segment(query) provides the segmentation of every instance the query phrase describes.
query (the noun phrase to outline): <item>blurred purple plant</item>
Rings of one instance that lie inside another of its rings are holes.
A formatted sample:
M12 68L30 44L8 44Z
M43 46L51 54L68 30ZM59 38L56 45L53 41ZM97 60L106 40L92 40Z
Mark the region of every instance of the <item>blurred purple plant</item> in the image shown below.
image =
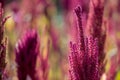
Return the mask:
M7 17L3 19L3 12L2 5L0 2L0 80L2 80L4 76L3 73L4 75L4 70L6 66L6 60L5 62L6 54L6 47L7 39L4 40L4 24L9 17Z
M88 14L89 10L89 1L91 0L74 0L76 1L70 0L61 0L61 5L62 5L64 10L68 12L68 11L73 10L76 5L81 5L83 12L84 13Z
M107 80L115 80L117 73L119 68L118 67L119 64L117 59L118 55L114 55L114 57L113 55L110 61L110 68L108 72L107 73Z
M40 59L39 63L40 61L40 66L39 70L40 68L40 73L38 74L40 74L39 78L40 76L39 80L48 80L49 66L48 60L49 52L49 48L50 42L49 39L47 45L46 49L47 49L45 54L47 55L45 56L43 56L43 55L44 54L42 50L42 54L41 53L39 59Z
M99 21L99 22L94 23L94 26L89 28L94 30L91 32L95 32L93 33L90 32L90 33L89 37L85 37L84 35L84 31L82 27L83 27L82 24L82 11L81 7L78 6L75 10L76 16L77 14L78 22L78 41L79 42L75 43L70 42L71 54L70 52L69 59L70 67L69 71L70 75L70 80L100 80L100 78L102 75L103 70L104 72L103 63L104 58L101 58L101 54L103 57L103 53L100 52L102 46L102 50L104 46L105 45L100 43L101 39L101 26L102 22L100 21L102 20L101 17L103 16L98 15L97 11L96 14L95 14L91 16L95 16L95 20ZM102 62L99 62L99 58L102 61ZM93 8L96 9L96 7ZM96 19L100 19L100 20L98 20ZM105 39L103 38L102 36L102 39ZM104 40L103 40L103 42L104 44ZM102 65L102 69L101 67ZM99 32L96 32L97 31Z
M29 30L18 43L15 49L16 56L17 70L19 80L26 80L27 76L28 76L33 80L37 80L36 75L36 67L37 57L39 54L39 40L38 35L36 31L37 30Z

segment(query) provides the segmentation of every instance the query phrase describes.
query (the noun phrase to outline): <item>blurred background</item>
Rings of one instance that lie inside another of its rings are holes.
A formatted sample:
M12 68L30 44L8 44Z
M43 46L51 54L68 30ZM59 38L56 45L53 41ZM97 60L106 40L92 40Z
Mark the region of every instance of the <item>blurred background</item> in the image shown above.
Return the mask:
M33 28L37 29L39 34L40 40L40 53L45 59L48 54L48 66L49 64L48 71L48 80L68 80L68 67L69 69L68 63L69 45L69 41L75 41L76 37L75 27L76 25L76 18L75 14L73 10L77 5L81 5L84 12L87 13L89 12L89 3L88 5L89 0L38 0L0 0L4 9L5 16L11 16L7 21L5 24L5 36L6 36L8 40L7 61L6 73L7 73L6 77L7 77L11 80L17 80L16 66L15 59L15 55L14 51L16 44L21 37L27 29L32 28ZM106 67L106 74L110 74L111 65L113 68L114 66L116 71L115 78L116 80L120 80L120 67L115 66L120 66L120 60L119 62L120 52L120 0L105 0L105 7L103 19L106 23L105 28L106 26L107 34L106 43L105 47L106 57L105 59L107 60ZM86 20L87 16L86 14L83 18L83 20Z

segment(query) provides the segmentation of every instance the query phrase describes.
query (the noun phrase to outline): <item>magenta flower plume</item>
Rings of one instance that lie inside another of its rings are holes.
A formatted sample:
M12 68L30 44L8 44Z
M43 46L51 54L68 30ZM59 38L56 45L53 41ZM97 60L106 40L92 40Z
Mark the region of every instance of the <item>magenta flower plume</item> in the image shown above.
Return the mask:
M105 69L103 69L105 64L104 61L105 56L104 47L106 35L106 34L105 30L104 32L102 27L103 19L104 5L104 0L90 0L90 7L89 14L87 22L88 34L89 34L93 36L95 39L95 37L98 38L99 53L98 54L99 58L98 62L99 60L99 67L100 65L101 69L99 69L104 71L99 72L101 72L101 76L103 72L105 71L104 70Z
M33 80L37 80L36 77L36 65L37 57L39 53L39 40L37 32L34 30L29 30L18 43L15 50L16 52L15 51L16 55L17 70L19 80L26 80L27 76L28 76Z
M4 37L4 24L9 17L7 17L3 19L3 13L2 4L0 2L0 80L4 79L3 78L3 75L6 64L5 58L6 56L6 42L8 41L4 40L6 41L3 41Z
M81 7L78 6L75 10L76 16L77 14L78 22L78 42L76 43L70 42L70 47L71 51L69 57L69 61L70 67L69 72L70 80L100 80L101 74L102 69L101 68L99 65L99 51L100 53L99 49L100 45L99 47L99 38L95 36L94 37L91 33L89 37L85 37L84 35L84 31L82 27L82 20L81 15L82 17L82 11Z

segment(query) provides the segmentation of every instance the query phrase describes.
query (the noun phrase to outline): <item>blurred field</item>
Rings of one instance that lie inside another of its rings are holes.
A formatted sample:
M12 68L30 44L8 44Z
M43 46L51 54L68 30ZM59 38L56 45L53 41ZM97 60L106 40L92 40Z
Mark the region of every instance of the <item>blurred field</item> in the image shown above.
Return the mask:
M68 0L5 0L3 6L5 15L3 16L11 16L7 21L5 24L5 38L6 36L8 41L7 50L7 55L6 60L7 64L6 69L6 74L7 80L18 80L17 76L16 67L17 65L15 61L15 50L16 44L25 32L27 29L31 29L33 28L37 30L39 34L40 40L40 54L41 54L43 58L48 58L48 80L68 80L69 76L68 75L69 64L68 59L68 54L70 53L69 44L70 41L75 41L75 37L76 33L75 32L74 27L77 23L75 14L73 10L76 6L82 4L79 2L83 0L74 0L76 1ZM103 21L107 24L103 25L106 29L107 39L106 37L105 48L106 55L105 59L106 61L105 72L107 72L103 75L103 79L108 73L109 75L110 65L114 66L115 65L119 66L116 69L115 80L120 80L120 60L119 62L120 54L120 1L118 0L105 0L105 8L104 12ZM38 63L39 66L39 60L37 63ZM102 80L106 80L108 79L104 79ZM115 79L110 79L113 80Z

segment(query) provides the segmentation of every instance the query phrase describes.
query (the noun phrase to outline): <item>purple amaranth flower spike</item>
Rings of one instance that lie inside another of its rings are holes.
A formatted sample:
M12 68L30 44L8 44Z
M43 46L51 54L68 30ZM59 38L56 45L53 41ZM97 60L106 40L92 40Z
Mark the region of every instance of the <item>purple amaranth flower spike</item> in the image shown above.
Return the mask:
M70 80L100 80L100 76L98 62L98 41L97 37L96 39L94 39L91 37L86 39L86 43L85 48L86 46L85 52L80 53L82 52L77 48L78 46L78 44L73 44L71 41L70 44L71 52L69 56L70 70L69 68ZM92 46L89 46L90 43Z
M75 10L75 12L78 18L77 17L78 21L78 24L77 28L78 26L78 31L79 37L80 47L81 51L85 51L85 47L84 36L82 25L82 18L81 20L82 14L81 16L82 12L82 11L81 7L77 7Z
M4 37L4 24L9 17L7 17L3 19L3 13L2 4L0 2L0 80L4 79L3 78L3 75L6 64L5 60L6 54L6 44L7 40L3 41Z
M103 18L104 4L104 0L103 1L101 0L90 0L90 7L88 19L87 23L87 27L88 31L87 31L90 36L91 34L94 38L98 38L99 54L98 52L99 60L99 67L100 65L101 69L100 68L101 76L104 71L104 64L105 66L104 60L105 56L104 47L105 42L106 34L103 30L102 28Z
M37 30L29 30L18 43L15 50L16 52L15 51L16 55L17 70L18 78L20 80L26 80L27 76L28 76L33 80L37 80L36 77L36 65L37 57L39 53L39 40L38 35L36 31Z
M75 10L75 12L78 18L78 42L73 44L74 43L70 42L71 54L70 52L69 59L70 67L69 72L70 76L70 80L100 80L101 75L99 74L101 74L99 70L100 70L101 67L99 67L99 55L98 57L99 53L99 42L98 38L93 36L94 35L90 35L90 37L85 37L84 35L84 31L82 27L82 19L81 21L82 12L81 8L78 6Z
M81 71L81 65L79 65L80 64L78 60L78 57L79 55L78 55L78 51L77 51L76 44L73 44L72 42L70 42L70 48L71 48L71 52L69 56L70 69L69 68L70 80L82 80L83 79L83 76L82 73L81 73L82 71ZM78 56L77 55L78 55Z

